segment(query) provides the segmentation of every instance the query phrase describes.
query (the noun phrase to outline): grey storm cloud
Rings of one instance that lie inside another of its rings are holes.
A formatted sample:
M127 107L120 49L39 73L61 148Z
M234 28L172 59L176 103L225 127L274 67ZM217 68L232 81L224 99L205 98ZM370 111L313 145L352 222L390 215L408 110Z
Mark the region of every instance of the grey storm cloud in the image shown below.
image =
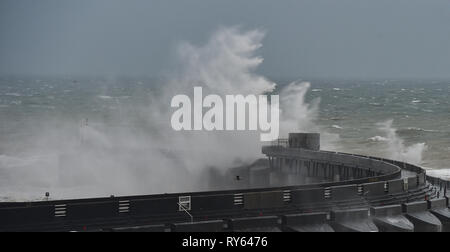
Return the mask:
M100 0L1 0L0 5L0 74L13 74L134 75L158 76L171 69L175 49L180 42L187 41L196 44L204 42L218 27L239 25L251 29L264 29L267 33L260 51L265 60L259 70L267 75L277 77L372 78L450 78L450 1L436 0L381 0L377 1L351 0L268 1L264 0L228 1L192 0L188 1Z

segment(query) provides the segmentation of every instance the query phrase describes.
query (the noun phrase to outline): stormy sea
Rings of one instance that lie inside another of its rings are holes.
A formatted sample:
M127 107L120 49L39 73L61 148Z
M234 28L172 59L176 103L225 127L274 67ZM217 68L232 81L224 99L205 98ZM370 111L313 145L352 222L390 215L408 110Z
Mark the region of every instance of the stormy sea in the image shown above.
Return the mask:
M168 123L169 119L147 110L145 105L156 106L151 100L165 81L156 79L104 78L29 78L7 77L0 79L0 196L2 200L27 200L38 199L47 191L52 191L55 197L80 197L135 193L157 193L195 188L182 181L188 172L201 172L201 166L208 165L208 155L217 156L213 149L225 143L205 140L177 142L176 138L157 129ZM304 102L309 110L317 109L314 121L319 129L327 133L335 141L324 148L403 160L420 165L443 177L449 176L450 150L450 102L447 97L450 92L450 82L440 81L384 80L368 81L346 80L308 80L310 84L305 92ZM232 166L235 159L246 157L224 155L230 162L223 161L223 166ZM249 154L249 158L258 158L258 143L255 137L254 152ZM226 145L236 144L235 149L245 148L239 154L250 150L242 146L239 141L231 142ZM281 87L291 81L275 80ZM170 149L176 149L181 152L173 153Z
M205 93L221 95L253 94L257 95L273 93L280 96L280 138L286 138L289 132L320 132L322 149L390 158L417 164L442 177L449 177L450 165L450 81L438 80L329 80L298 78L272 78L257 71L263 60L259 53L264 33L257 30L244 31L234 28L224 28L216 32L204 45L181 44L178 51L179 59L177 71L159 78L103 76L92 77L74 76L0 76L0 201L41 200L48 191L52 199L80 198L116 195L148 194L205 190L209 188L207 174L212 170L223 173L232 167L249 164L262 157L261 146L268 143L260 142L259 131L196 131L184 132L174 131L170 125L171 110L170 98L177 94L192 95L193 86L202 86Z

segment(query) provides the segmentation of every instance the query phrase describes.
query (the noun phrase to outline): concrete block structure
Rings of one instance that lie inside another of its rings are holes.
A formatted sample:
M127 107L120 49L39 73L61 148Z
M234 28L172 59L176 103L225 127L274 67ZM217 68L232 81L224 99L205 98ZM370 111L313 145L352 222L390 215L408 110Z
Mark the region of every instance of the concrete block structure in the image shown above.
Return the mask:
M320 150L320 135L316 133L290 133L288 139L281 139L262 147L262 154L266 157L249 164L229 168L225 173L209 170L209 184L212 189L208 191L186 192L163 194L64 200L54 200L30 202L0 202L0 231L54 231L179 232L264 231L314 232L349 231L359 232L392 231L410 232L415 231L448 231L449 216L448 199L442 188L449 188L446 181L426 175L426 171L422 167L399 161L375 157ZM440 188L442 193L438 194Z

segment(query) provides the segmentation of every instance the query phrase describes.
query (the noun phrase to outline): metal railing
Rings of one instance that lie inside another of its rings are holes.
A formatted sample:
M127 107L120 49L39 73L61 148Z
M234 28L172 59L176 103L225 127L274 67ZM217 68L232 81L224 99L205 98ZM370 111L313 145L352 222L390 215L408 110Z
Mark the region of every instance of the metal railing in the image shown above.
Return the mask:
M270 146L285 147L285 148L289 147L289 140L287 139L278 139L273 141L272 141L270 145Z

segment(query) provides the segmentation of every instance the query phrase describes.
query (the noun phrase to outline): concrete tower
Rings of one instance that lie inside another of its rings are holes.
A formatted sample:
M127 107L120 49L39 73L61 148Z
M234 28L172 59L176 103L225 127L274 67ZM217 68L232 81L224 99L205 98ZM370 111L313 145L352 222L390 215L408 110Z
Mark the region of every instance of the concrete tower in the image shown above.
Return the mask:
M300 148L312 150L320 150L320 134L318 133L289 133L289 147L292 148Z

